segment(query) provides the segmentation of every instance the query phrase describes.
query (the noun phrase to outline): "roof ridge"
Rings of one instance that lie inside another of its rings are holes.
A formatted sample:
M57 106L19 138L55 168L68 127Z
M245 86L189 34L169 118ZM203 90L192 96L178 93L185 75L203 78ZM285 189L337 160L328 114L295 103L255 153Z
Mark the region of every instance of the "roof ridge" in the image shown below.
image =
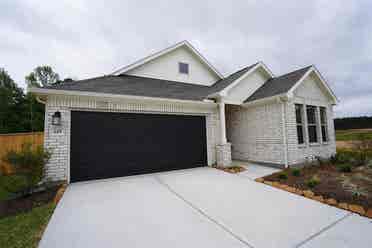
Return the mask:
M230 74L226 77L225 76L222 80L227 78L246 69L248 68L252 68L261 62L256 62L256 63L246 66Z
M296 73L302 70L305 70L306 68L306 71L312 67L313 67L313 65L310 65L303 67L289 72L278 76L273 78L273 79L289 75L289 74Z

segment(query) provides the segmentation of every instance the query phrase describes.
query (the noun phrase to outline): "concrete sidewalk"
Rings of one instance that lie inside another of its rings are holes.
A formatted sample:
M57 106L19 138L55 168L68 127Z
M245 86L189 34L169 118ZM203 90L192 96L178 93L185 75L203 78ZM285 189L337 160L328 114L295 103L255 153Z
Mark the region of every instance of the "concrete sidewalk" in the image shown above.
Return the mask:
M369 247L372 242L372 224L370 220L330 206L255 182L249 177L230 174L211 168L199 168L187 170L74 184L70 185L57 208L48 226L40 244L41 248L52 247L186 247Z

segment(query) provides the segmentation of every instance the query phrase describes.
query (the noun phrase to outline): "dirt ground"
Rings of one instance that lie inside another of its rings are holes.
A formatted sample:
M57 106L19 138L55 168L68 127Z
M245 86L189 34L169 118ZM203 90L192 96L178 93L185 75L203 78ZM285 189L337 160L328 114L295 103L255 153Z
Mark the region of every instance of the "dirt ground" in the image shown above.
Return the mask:
M3 217L17 214L21 212L25 212L29 211L33 208L51 202L54 198L58 189L58 186L55 186L44 191L36 193L31 194L31 195L10 200L2 201L0 201L0 218Z
M325 165L321 166L311 166L302 168L299 176L292 175L291 169L284 170L289 178L280 180L279 176L280 172L264 177L264 180L275 181L304 190L310 189L317 195L321 195L326 198L333 198L340 202L345 202L351 204L357 204L367 208L365 209L372 208L372 168L366 166L354 167L351 172L347 173L340 172L335 165ZM312 188L308 187L307 181L314 176L319 179L319 184Z

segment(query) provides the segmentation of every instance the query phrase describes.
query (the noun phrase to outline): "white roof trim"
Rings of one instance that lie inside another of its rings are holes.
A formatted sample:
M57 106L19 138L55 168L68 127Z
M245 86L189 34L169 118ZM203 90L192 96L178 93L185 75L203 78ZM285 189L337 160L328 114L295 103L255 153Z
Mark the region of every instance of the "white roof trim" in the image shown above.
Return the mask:
M328 84L322 76L315 66L311 66L307 72L298 80L294 86L289 90L287 95L290 97L294 95L294 92L309 75L313 72L316 74L319 79L319 80L327 91L327 92L331 97L333 101L334 104L337 104L339 101L334 93L331 89Z
M118 75L126 72L142 65L148 62L164 55L182 46L185 46L190 49L199 60L204 64L221 79L223 78L223 75L219 72L217 70L213 65L206 60L206 58L201 55L189 42L185 40L178 43L174 45L160 51L146 57L135 62L131 64L117 69L113 72L112 71L111 75Z
M249 70L244 74L229 85L222 90L220 91L221 95L227 95L228 92L238 84L242 80L250 74L257 70L259 68L263 68L265 72L267 72L270 77L274 77L273 73L271 72L263 62L258 62L256 66L255 66Z
M124 95L105 93L101 93L85 91L58 90L52 89L47 89L34 87L30 87L27 91L35 94L39 96L57 95L70 96L83 96L90 97L109 98L113 98L125 100L139 100L143 101L166 102L175 103L192 104L204 106L210 106L215 107L217 103L211 102L191 100L184 100L168 98L154 97L139 96L131 95Z

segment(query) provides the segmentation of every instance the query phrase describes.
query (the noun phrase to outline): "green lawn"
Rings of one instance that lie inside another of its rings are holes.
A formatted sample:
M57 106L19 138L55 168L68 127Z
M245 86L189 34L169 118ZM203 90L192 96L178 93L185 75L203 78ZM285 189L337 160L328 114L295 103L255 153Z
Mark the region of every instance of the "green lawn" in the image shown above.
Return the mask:
M42 233L52 214L54 210L55 206L53 203L49 203L40 207L36 207L29 212L21 214L14 216L5 217L0 219L0 247L15 248L36 248L41 237Z
M25 180L23 176L16 175L12 175L8 176L0 175L0 201L9 199L11 197L11 193L7 191L8 190L4 187L7 186L9 187L11 185L13 189L14 190L18 188L25 183Z
M347 141L358 140L359 136L361 135L369 139L372 139L372 129L364 129L366 130L360 129L354 129L356 130L351 129L349 130L337 130L336 133L336 140L339 141Z

